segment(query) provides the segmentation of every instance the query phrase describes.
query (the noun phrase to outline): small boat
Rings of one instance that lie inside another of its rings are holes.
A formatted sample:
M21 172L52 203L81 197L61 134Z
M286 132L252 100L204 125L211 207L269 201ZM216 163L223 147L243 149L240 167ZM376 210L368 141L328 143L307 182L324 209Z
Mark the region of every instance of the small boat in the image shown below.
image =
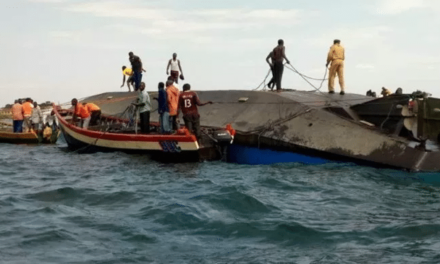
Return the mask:
M58 106L54 106L54 113L58 119L61 130L70 149L81 153L119 151L131 153L150 153L152 158L164 161L176 162L189 161L218 160L225 156L226 146L232 143L234 130L230 129L202 128L203 136L198 142L196 137L185 128L181 128L174 134L168 134L166 135L158 133L159 129L159 123L150 123L151 134L138 134L132 120L119 118L112 116L102 115L97 125L84 129L72 123L71 115L73 113L71 109L62 109Z
M55 144L57 141L60 134L60 130L59 129L54 132L56 133L52 133L51 137L49 138L45 138L42 134L38 134L34 132L18 133L13 133L10 128L9 130L2 129L1 131L0 129L0 143L23 144Z

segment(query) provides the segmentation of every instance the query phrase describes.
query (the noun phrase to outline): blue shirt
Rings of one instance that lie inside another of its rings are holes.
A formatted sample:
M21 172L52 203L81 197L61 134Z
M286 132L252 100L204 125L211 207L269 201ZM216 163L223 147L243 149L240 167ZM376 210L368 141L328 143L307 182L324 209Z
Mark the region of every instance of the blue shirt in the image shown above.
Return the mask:
M169 109L167 99L167 94L165 90L166 89L160 89L158 93L159 94L158 103L158 112L159 114L163 114L165 112L169 112Z

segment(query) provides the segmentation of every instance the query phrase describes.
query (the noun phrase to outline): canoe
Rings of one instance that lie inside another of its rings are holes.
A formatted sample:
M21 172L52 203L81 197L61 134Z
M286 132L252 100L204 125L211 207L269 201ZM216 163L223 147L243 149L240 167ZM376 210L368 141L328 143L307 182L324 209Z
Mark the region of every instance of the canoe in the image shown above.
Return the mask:
M17 133L2 131L0 131L0 143L22 144L55 144L60 134L60 132L58 129L52 136L49 140L42 137L38 135L34 132L22 133Z
M215 139L216 134L224 136L224 132L231 134L230 132L222 129L210 129L210 136L207 132L200 140L200 145L194 135L184 128L179 129L176 134L168 135L164 135L154 132L147 134L140 134L133 131L126 131L114 128L126 127L130 121L109 116L101 115L101 127L89 127L89 129L84 129L72 123L69 117L73 112L69 109L64 109L54 106L54 113L58 119L61 130L70 150L88 153L93 152L102 152L119 151L131 153L141 153L152 154L151 156L155 158L167 161L189 161L212 160L221 159L223 151L219 150L220 145L229 145L224 144L225 140L219 141ZM159 124L154 122L149 124L153 131L157 131ZM232 143L232 135L228 143Z

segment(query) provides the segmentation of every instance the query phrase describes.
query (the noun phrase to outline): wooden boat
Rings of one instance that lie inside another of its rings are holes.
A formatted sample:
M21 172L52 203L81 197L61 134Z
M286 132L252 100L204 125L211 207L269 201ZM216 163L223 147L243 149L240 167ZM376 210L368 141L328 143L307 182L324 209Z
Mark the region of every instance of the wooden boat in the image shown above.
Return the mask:
M0 143L23 144L55 144L57 141L60 134L60 130L55 131L50 138L45 138L41 135L38 134L34 132L20 133L13 133L11 129L3 129L1 130L0 131Z
M152 131L150 134L139 134L128 126L129 120L110 116L102 115L99 126L91 126L86 130L72 123L70 117L72 110L61 109L58 107L54 106L54 112L58 120L65 139L70 149L81 152L112 151L120 151L132 153L150 153L151 157L166 161L193 161L221 159L223 151L222 147L231 143L233 138L231 132L221 129L203 128L204 134L199 143L194 135L184 128L179 129L176 134L168 135L157 134L159 123L151 123L150 127ZM222 140L226 134L230 136L228 140Z

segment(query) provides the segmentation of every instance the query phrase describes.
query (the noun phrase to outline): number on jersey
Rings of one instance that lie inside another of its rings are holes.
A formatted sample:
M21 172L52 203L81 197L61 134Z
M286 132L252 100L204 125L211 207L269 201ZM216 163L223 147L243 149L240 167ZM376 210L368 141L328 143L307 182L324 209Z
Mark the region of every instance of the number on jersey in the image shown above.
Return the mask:
M184 102L185 108L190 108L192 106L191 103L191 99L185 99Z

